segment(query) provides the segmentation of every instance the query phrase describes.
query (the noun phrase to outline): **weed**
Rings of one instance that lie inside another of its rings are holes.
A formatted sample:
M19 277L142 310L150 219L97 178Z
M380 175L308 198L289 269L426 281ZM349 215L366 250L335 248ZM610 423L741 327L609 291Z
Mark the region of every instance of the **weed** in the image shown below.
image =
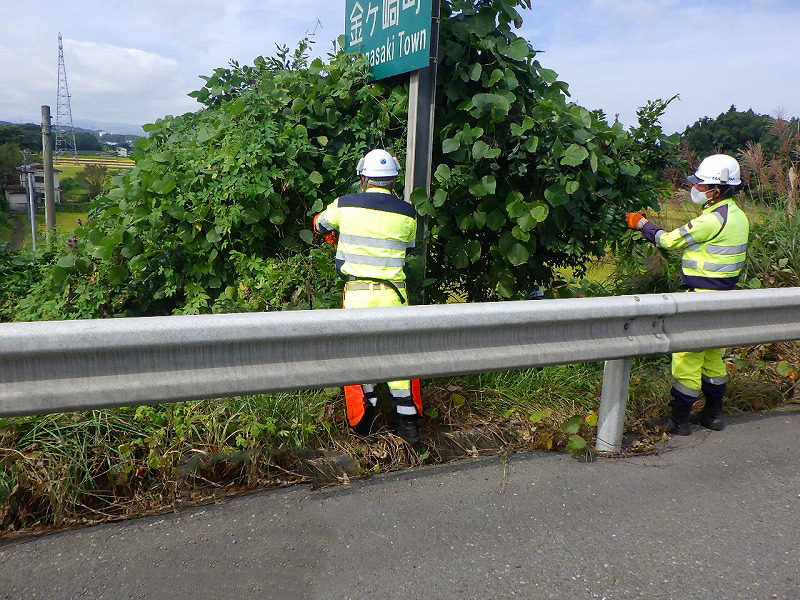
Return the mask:
M789 287L800 286L800 215L790 215L782 210L774 210L766 215L762 221L752 226L747 264L742 274L742 280L747 287L755 288L768 287Z
M171 506L175 500L180 472L179 467L197 453L233 453L256 449L288 449L330 445L330 427L322 418L331 394L319 391L161 405L6 419L0 421L0 526L6 530L45 525L58 527L90 521L124 517L149 508ZM237 477L221 478L214 485L275 484L277 476L269 461L251 460Z

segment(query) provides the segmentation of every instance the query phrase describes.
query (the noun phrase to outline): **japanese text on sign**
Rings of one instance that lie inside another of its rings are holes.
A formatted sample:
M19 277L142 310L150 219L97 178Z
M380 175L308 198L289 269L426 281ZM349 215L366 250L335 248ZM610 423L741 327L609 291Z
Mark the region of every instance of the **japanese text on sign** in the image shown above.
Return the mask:
M373 76L378 79L428 66L430 33L431 0L346 0L346 38L345 49L349 52L361 52L367 57L373 72Z

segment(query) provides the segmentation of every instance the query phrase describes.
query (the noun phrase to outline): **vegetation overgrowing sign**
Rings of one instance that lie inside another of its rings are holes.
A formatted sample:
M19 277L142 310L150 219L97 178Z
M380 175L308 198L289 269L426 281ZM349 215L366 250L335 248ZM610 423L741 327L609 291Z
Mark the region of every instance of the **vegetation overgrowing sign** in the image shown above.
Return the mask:
M374 79L379 79L427 67L430 53L432 0L346 0L345 27L345 52L361 52L369 59Z

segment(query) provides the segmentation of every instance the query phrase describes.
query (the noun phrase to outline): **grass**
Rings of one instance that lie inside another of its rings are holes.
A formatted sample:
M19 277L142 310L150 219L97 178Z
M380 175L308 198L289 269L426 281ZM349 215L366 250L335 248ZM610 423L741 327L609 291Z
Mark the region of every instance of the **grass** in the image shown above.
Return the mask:
M62 171L69 168L81 168L86 165L93 164L103 164L112 168L124 169L134 167L135 163L132 159L124 157L114 156L78 156L78 164L71 158L67 158L60 160L54 161L54 167Z
M330 445L330 436L322 414L331 395L319 391L172 404L8 419L0 419L0 443L2 462L0 479L0 531L41 526L59 527L126 517L139 512L173 506L177 489L183 484L189 500L198 500L208 489L227 485L229 489L274 486L291 475L269 461L246 460L232 473L212 475L220 482L209 481L203 486L203 472L194 472L192 484L180 480L185 474L183 467L195 456L225 452L231 455L254 450L277 451L287 449Z
M77 156L78 160L111 160L128 161L132 159L126 157L122 157L116 154L99 154L95 151L78 151ZM66 155L62 157L54 157L54 161L69 162L73 160L71 156Z
M691 203L689 199L689 192L685 190L679 190L661 204L660 211L647 211L648 218L661 227L669 231L682 225L699 215L702 209L698 206ZM736 196L735 200L751 221L751 225L759 223L773 211L768 205L745 198Z
M587 269L585 278L590 281L604 284L612 278L616 269L616 262L613 256L609 254L599 260L590 264ZM575 277L575 270L571 267L555 269L555 273L565 281L569 281Z
M20 213L14 213L11 218L11 222L14 227L8 229L4 232L0 229L0 242L7 242L16 239L17 249L31 249L31 235L29 218L26 214ZM78 219L85 221L87 217L86 212L56 212L56 231L60 233L68 233L76 228ZM36 213L36 221L37 245L45 242L46 220L44 213ZM12 228L16 228L17 234L13 235Z
M4 218L0 214L0 244L11 241L13 237L14 228L15 226L11 218Z
M78 165L66 163L60 163L55 167L59 172L60 170L59 179L61 181L74 178L83 168L83 165Z
M750 287L793 287L800 286L800 215L789 216L782 211L774 211L768 215L763 216L761 220L752 227L748 252L748 261L742 280Z

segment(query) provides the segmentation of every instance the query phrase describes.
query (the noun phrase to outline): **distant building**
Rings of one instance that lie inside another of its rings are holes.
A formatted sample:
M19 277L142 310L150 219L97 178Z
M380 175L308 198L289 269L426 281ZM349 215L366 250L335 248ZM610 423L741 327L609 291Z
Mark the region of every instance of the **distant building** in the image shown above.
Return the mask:
M123 157L127 157L129 153L129 151L127 147L123 146L120 146L116 147L116 152L118 156Z
M28 200L24 187L19 185L5 185L5 196L11 210L17 212L28 212Z
M34 199L36 203L43 204L45 195L44 172L44 166L40 163L28 165L27 170L23 167L18 167L20 185L16 186L6 186L6 198L11 209L15 211L24 212L28 210L27 189L27 173L32 173ZM55 203L61 203L61 194L58 169L54 169L54 191Z

